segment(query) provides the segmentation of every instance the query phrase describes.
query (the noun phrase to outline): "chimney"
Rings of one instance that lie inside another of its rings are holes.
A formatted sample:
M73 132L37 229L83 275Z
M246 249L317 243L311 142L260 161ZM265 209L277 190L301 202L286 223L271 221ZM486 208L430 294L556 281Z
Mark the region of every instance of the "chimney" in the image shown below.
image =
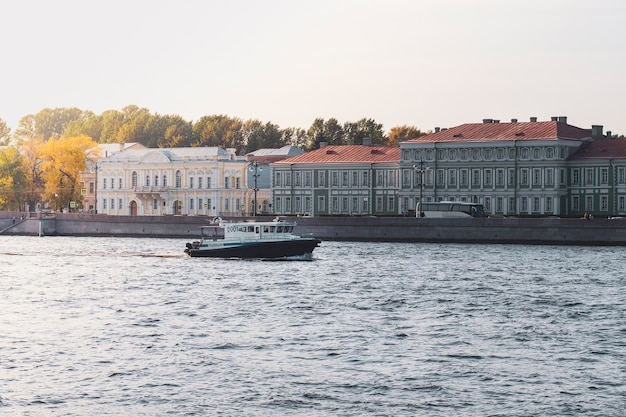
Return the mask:
M435 127L434 130L435 134L436 133L440 132L440 127Z
M611 131L607 131L606 133L606 137L610 139L612 138L612 133Z
M372 144L372 139L368 137L364 137L363 140L363 145L366 146L371 146Z
M530 122L537 122L537 117L530 117Z
M518 119L514 118L512 118L511 121L511 123L517 123L518 121Z
M489 118L485 118L487 119L482 119L482 121L484 124L488 124L493 123L493 120Z
M602 138L603 134L603 126L601 125L592 125L592 139L595 139Z
M558 121L558 117L554 116L552 118L551 116L551 121Z
M349 145L349 146L354 145L354 140L353 138L349 138L346 140L346 144Z
M559 122L567 124L567 117L565 116L559 116L558 119Z
M319 147L320 149L324 148L328 146L328 142L324 141L322 142L320 142Z

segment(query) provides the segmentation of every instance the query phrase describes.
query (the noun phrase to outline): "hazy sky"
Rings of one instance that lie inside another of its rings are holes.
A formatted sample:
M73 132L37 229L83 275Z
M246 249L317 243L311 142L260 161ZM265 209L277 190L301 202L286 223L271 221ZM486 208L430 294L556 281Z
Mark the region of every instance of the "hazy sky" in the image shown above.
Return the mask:
M315 0L26 0L2 2L0 32L2 63L0 71L0 117L15 129L21 117L49 107L76 107L97 113L134 104L160 114L177 114L190 121L205 115L223 114L244 119L254 118L281 126L308 128L316 117L335 118L341 123L370 117L386 128L407 124L426 130L480 121L484 118L527 121L531 115L547 121L552 116L567 116L570 124L586 128L598 123L614 133L626 134L626 0Z

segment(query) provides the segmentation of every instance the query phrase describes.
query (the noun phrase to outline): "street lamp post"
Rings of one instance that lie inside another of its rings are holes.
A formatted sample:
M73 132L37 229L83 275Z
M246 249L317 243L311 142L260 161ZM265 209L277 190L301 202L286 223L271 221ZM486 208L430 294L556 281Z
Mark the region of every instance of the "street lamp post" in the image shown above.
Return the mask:
M263 167L259 165L257 161L253 161L249 166L249 171L253 172L254 184L254 205L253 214L256 218L257 214L257 191L259 190L257 184L257 178L260 176L259 171L262 171Z
M419 176L419 184L420 188L419 201L420 212L419 214L420 218L424 217L423 206L423 196L424 178L424 174L429 171L430 171L430 167L424 167L423 160L424 159L420 159L419 165L413 165L414 170Z

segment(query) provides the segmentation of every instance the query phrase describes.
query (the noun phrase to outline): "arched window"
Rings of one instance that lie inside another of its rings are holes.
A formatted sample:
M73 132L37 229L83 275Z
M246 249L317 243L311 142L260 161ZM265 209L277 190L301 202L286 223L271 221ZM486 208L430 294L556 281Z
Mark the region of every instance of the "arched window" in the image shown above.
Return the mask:
M133 171L131 175L131 185L132 187L136 187L137 185L137 178L138 180L137 172L135 171Z
M182 186L182 176L180 171L178 170L175 175L175 188L181 188Z

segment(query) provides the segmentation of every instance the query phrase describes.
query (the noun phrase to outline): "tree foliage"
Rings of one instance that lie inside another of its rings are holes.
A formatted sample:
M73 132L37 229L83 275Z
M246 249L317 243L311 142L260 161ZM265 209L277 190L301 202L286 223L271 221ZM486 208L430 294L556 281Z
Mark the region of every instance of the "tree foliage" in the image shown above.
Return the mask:
M81 188L79 182L81 172L85 170L86 156L97 144L89 137L83 135L75 137L69 137L51 138L39 148L41 160L41 172L45 182L44 199L51 201L54 209L70 208L70 201L82 202Z
M9 145L9 144L11 140L11 130L4 120L0 118L0 146L4 146Z
M22 164L22 158L16 147L8 147L4 149L0 149L0 209L5 210L20 210L23 199L23 195L25 190L25 176Z
M23 140L31 138L37 138L45 141L51 138L57 138L61 136L70 123L74 121L87 119L94 114L90 111L84 111L77 108L56 108L54 109L46 108L34 115L29 115L25 116L20 120L18 129L15 131L15 135L18 140Z
M388 136L387 145L394 146L398 145L402 141L413 139L428 134L425 132L423 132L419 129L413 126L402 125L404 126L398 126L391 129Z

